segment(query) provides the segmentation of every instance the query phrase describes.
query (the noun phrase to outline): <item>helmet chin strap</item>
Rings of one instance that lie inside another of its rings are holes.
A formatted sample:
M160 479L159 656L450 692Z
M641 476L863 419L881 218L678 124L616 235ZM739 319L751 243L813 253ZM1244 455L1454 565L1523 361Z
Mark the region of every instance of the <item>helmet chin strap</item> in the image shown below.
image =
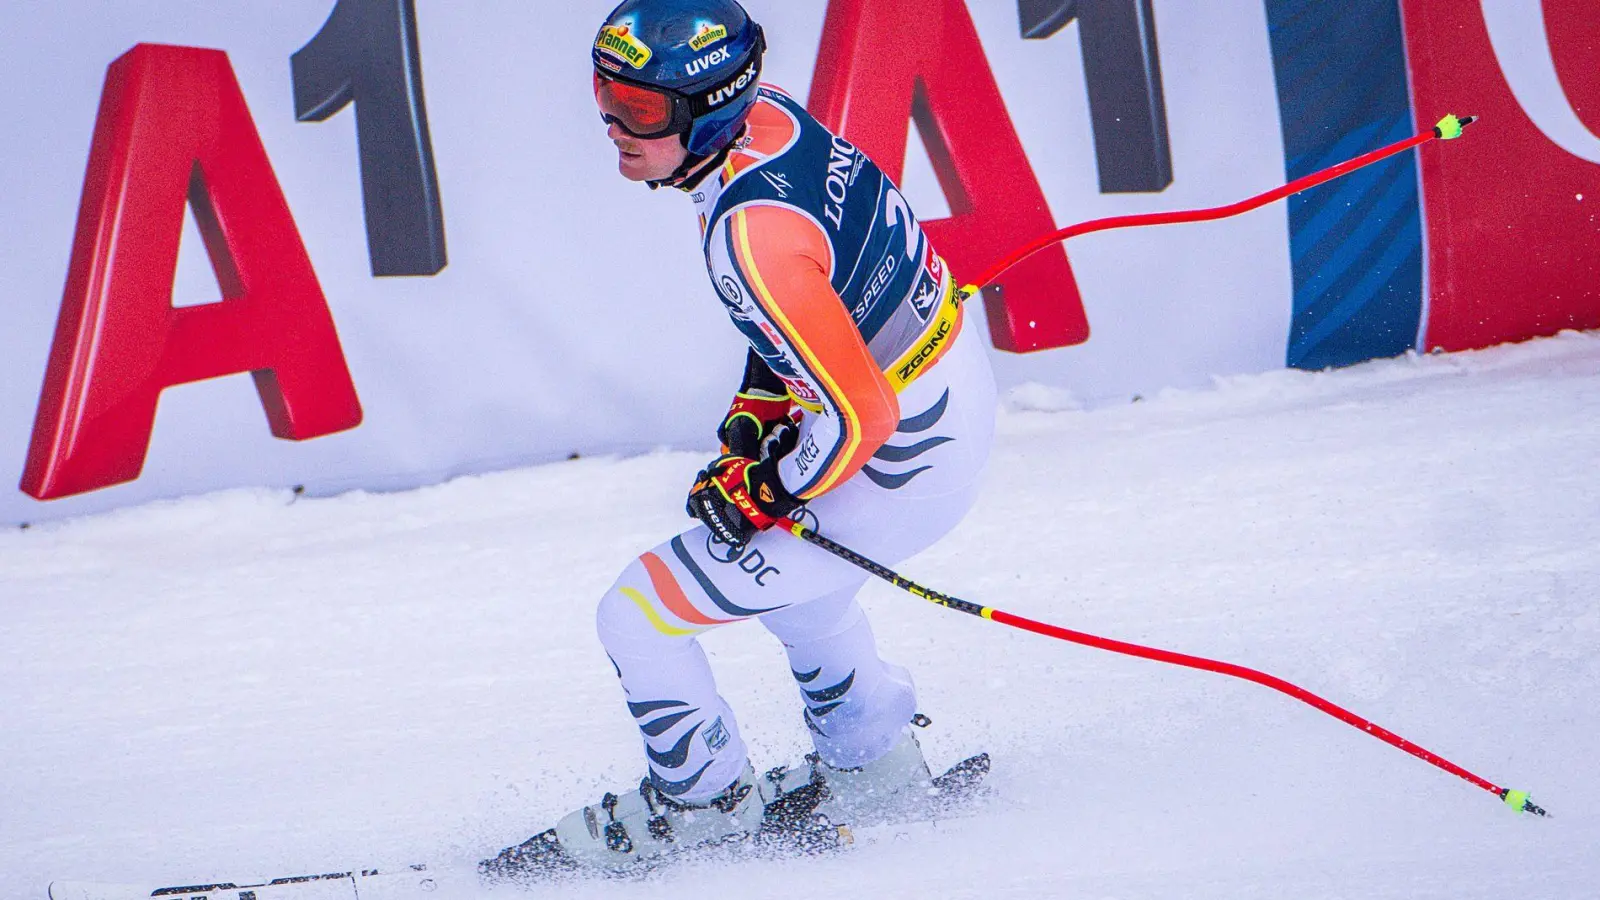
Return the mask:
M663 179L646 181L647 186L653 191L664 186L677 188L686 192L691 191L701 183L707 174L714 171L722 165L733 148L743 136L748 125L744 125L729 144L714 154L708 155L689 154L673 173ZM690 177L697 167L709 160L715 160L715 164L707 165L694 176ZM688 133L686 132L679 136L687 149Z
M658 180L648 180L646 183L651 190L656 190L664 186L678 187L693 169L707 159L705 155L688 154L680 165L666 178ZM686 133L682 136L686 142L687 137Z

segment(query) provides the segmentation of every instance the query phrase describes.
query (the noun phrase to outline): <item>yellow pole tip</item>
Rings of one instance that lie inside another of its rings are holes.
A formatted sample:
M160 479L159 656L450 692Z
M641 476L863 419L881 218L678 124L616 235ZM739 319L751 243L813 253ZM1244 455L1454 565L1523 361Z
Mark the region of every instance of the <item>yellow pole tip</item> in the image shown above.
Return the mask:
M1529 799L1529 795L1527 791L1512 790L1508 789L1503 798L1505 803L1515 811L1519 813L1523 811Z

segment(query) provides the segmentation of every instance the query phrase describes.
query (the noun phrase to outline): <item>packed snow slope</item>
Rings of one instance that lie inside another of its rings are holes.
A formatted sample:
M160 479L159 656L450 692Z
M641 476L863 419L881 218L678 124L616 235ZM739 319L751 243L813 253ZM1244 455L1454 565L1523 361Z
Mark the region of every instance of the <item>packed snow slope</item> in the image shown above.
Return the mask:
M1250 665L1303 685L1498 783L1530 790L1555 818L1516 816L1487 793L1282 695L1244 682L1055 642L940 609L876 582L863 595L888 655L916 673L936 765L981 748L994 753L993 797L967 817L824 859L689 864L637 883L583 881L511 896L658 898L752 897L1377 898L1592 898L1600 877L1600 334L1567 336L1463 355L1390 360L1332 373L1275 372L1089 412L1044 389L1010 396L982 501L958 531L901 569L937 589L1064 626ZM454 482L409 493L298 501L287 492L232 492L0 534L0 899L40 897L53 877L182 883L413 862L466 866L643 773L638 738L592 628L593 604L628 559L683 526L682 494L705 453L663 453L635 459L588 459ZM704 639L760 767L798 759L808 745L781 647L758 626L745 623Z

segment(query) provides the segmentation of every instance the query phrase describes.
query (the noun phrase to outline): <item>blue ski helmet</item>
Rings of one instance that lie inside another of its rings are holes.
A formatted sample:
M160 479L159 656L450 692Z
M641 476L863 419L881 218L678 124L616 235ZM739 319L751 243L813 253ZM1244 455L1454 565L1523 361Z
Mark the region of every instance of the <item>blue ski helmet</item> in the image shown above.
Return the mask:
M692 156L703 157L717 153L732 143L757 97L765 40L761 29L735 0L626 0L611 13L598 33L592 53L596 95L605 122L614 122L638 138L651 139L678 133Z

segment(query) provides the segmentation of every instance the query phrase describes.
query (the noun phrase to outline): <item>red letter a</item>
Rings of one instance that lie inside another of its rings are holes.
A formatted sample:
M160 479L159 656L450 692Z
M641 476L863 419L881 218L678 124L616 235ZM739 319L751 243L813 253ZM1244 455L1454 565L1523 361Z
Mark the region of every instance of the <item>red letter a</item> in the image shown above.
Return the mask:
M952 218L923 223L934 244L957 272L970 279L1022 245L1057 228L1008 114L964 0L830 0L808 107L818 119L862 149L898 183L906 154L908 120L914 117L952 211ZM1059 245L1042 251L1015 267L984 295L992 338L998 348L1018 353L1074 345L1088 340L1088 324L1065 251Z
M298 441L352 428L361 422L361 409L321 290L225 52L140 44L110 65L97 120L62 306L21 488L38 499L54 499L137 479L147 451L160 392L167 386L251 371L274 435ZM190 202L224 297L221 303L175 309L171 301L185 201Z

